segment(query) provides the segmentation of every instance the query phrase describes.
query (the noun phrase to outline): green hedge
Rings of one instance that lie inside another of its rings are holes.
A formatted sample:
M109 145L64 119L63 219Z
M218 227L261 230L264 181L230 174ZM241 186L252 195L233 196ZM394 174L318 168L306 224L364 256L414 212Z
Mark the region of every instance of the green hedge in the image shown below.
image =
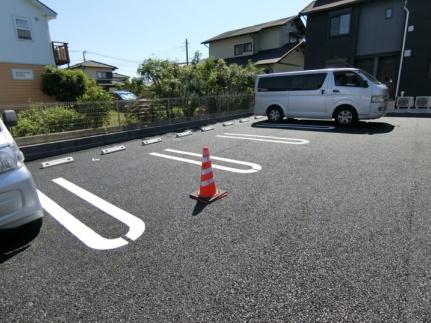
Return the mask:
M48 109L40 109L36 107L32 107L25 111L20 112L18 116L18 125L12 128L13 136L20 137L68 131L80 129L86 118L81 114L70 108L62 106L56 106Z

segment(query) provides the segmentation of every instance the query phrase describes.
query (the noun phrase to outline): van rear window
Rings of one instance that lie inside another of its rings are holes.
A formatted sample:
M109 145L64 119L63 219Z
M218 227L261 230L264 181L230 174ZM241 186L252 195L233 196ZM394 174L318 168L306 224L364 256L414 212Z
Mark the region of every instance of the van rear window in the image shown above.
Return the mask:
M328 73L317 73L315 74L294 75L284 76L264 77L259 79L258 90L260 92L289 91L305 91L318 90L322 87Z

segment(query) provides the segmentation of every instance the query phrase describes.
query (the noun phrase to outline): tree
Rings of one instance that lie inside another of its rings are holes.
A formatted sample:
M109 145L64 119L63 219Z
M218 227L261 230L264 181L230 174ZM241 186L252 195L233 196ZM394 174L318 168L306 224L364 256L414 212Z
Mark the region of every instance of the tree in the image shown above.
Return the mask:
M227 65L224 60L210 58L203 60L200 59L200 55L197 51L191 65L187 66L182 66L175 62L167 60L148 59L143 62L137 72L147 81L146 88L158 98L174 97L207 96L237 94L248 94L253 93L255 76L263 71L250 62L245 66L239 66L235 64Z
M127 79L123 84L118 87L119 89L129 91L137 95L138 96L148 96L148 91L147 86L146 86L142 77L137 78L136 76L135 78L129 79L131 80Z

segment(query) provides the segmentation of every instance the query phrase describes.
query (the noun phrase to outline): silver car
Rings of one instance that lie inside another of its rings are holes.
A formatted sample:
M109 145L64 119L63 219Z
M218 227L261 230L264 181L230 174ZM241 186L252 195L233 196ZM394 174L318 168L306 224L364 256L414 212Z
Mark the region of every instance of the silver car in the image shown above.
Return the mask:
M18 148L13 138L6 127L16 125L17 120L16 113L10 110L4 112L0 121L0 229L5 229L16 228L28 223L32 222L43 217L43 212L32 176L24 164L24 157L22 153Z

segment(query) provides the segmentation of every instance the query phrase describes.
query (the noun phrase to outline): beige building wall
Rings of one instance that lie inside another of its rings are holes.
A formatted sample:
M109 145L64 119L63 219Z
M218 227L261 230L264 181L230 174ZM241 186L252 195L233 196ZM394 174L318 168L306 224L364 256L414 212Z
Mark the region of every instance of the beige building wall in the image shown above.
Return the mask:
M281 62L287 64L296 65L298 66L292 66L292 68L297 68L294 70L304 70L304 51L302 47L301 48L297 48L297 49L282 60Z
M289 22L288 24L281 27L280 26L279 33L279 45L280 47L290 42L291 41L290 37L290 33L292 32L294 33L298 33L299 31L295 24L293 22Z
M272 73L291 72L304 70L304 53L302 48L298 48L284 59L280 61L280 63L268 65L268 66L272 71Z
M280 28L278 27L273 27L275 28L270 28L262 30L257 36L257 48L256 52L266 50L272 49L281 47L280 46Z
M235 56L234 47L236 45L250 42L255 43L251 35L241 36L217 41L210 43L209 52L209 56L217 59L220 58L230 58L235 57L248 56L253 54L253 52L248 52L241 55ZM253 48L254 50L254 43Z
M0 63L0 106L6 106L9 104L25 104L31 102L35 103L46 102L55 102L55 98L46 95L42 92L41 85L41 76L45 70L45 66L41 65L25 64L18 64ZM32 69L34 76L34 80L14 80L12 76L12 69Z

